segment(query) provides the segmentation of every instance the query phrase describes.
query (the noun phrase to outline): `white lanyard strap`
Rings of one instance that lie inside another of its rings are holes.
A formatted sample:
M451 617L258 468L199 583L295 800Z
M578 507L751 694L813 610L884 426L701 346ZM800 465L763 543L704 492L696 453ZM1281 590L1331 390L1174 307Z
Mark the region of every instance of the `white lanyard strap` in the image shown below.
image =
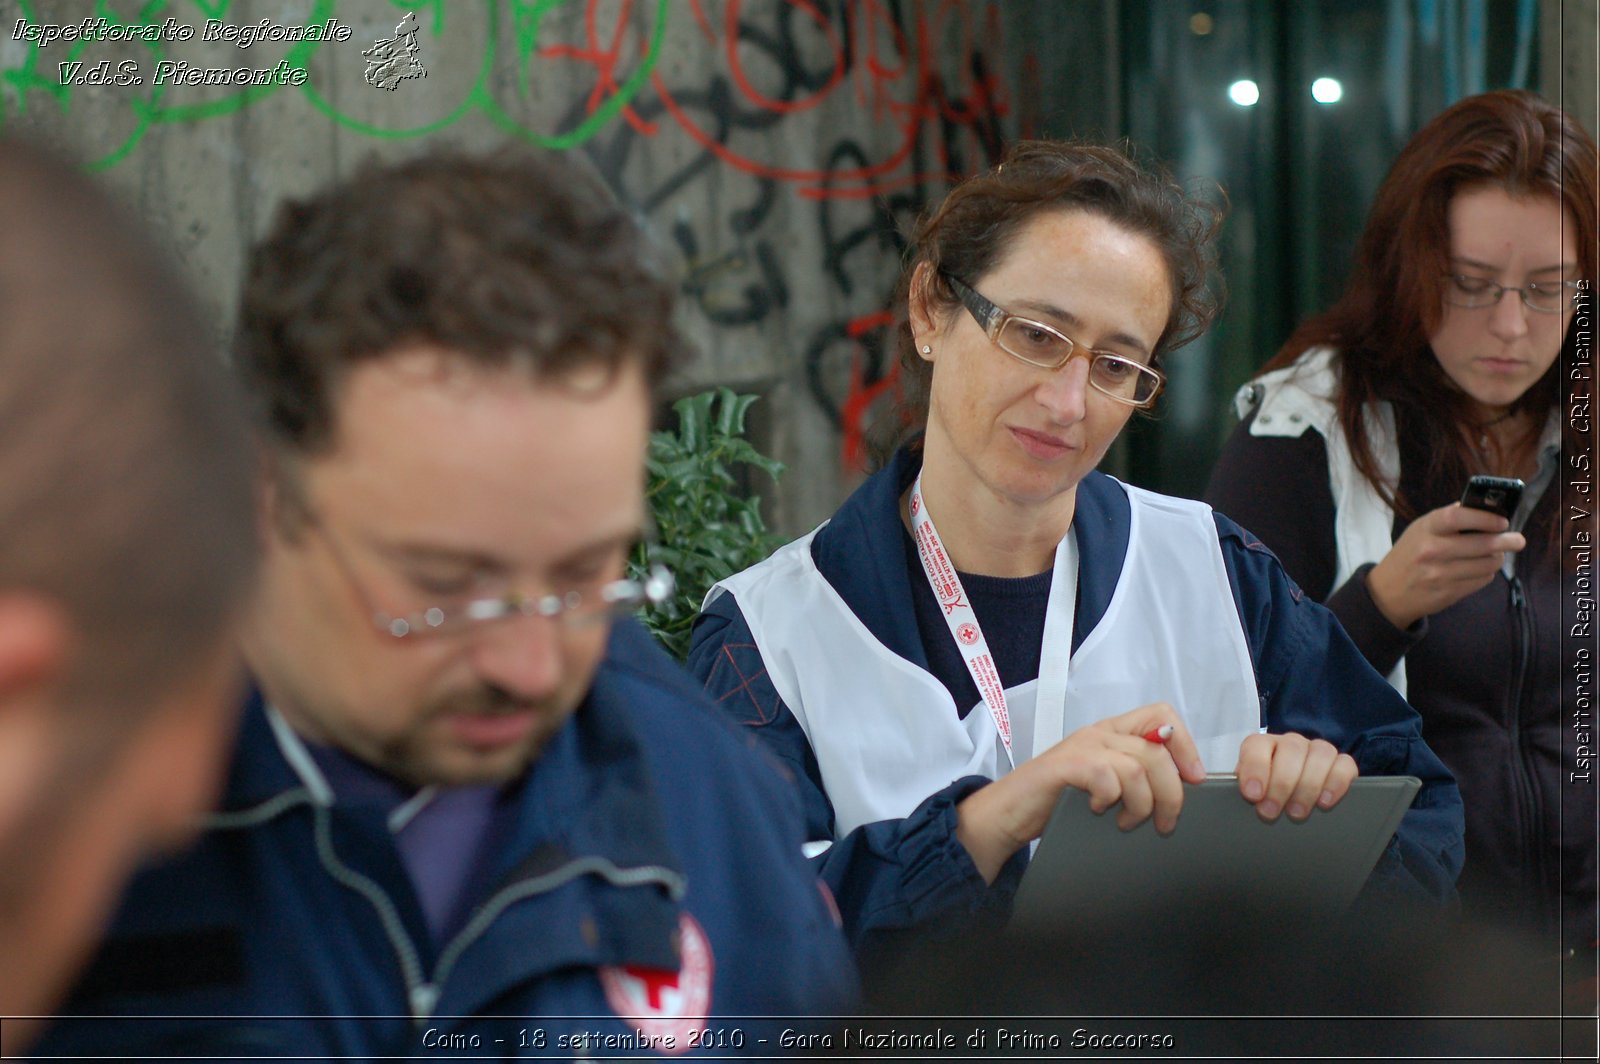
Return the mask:
M1012 725L1002 684L980 624L922 500L920 471L911 491L909 507L913 534L921 564L968 670L1001 738L1008 760L1015 766L1012 744ZM1057 547L1040 661L1031 757L1063 738L1067 677L1076 599L1078 559L1075 532L1071 528Z

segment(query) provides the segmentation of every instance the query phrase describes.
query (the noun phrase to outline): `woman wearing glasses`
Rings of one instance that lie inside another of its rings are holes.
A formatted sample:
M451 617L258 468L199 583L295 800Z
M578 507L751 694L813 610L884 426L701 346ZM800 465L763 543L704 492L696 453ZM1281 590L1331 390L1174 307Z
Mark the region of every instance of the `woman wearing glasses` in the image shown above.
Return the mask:
M1414 773L1429 782L1377 875L1387 885L1448 894L1460 857L1459 795L1419 736L1415 716L1338 632L1330 614L1299 597L1270 555L1204 505L1146 493L1093 471L1131 415L1157 398L1162 356L1203 330L1214 310L1205 288L1215 222L1170 182L1145 172L1113 149L1035 141L1016 146L999 168L959 185L917 230L902 287L908 316L898 335L913 438L821 528L712 590L689 661L726 709L761 735L798 778L817 861L858 947L871 945L880 933L959 924L961 915L1003 911L1061 790L1080 787L1128 828L1150 817L1162 832L1176 824L1184 782L1237 767L1242 793L1266 820L1336 805L1359 770ZM1335 718L1334 703L1357 707Z
M1596 149L1593 140L1561 111L1528 92L1495 92L1462 100L1430 122L1402 151L1374 201L1344 296L1332 309L1305 322L1238 400L1243 416L1213 476L1207 499L1261 536L1301 587L1330 606L1366 656L1423 714L1426 737L1459 780L1467 812L1467 858L1460 885L1464 902L1484 915L1554 921L1566 897L1566 940L1588 943L1596 938L1594 790L1570 784L1579 740L1562 713L1562 684L1576 676L1578 642L1562 623L1561 455L1581 455L1593 374L1564 371L1558 355L1593 346L1592 285L1596 258ZM1518 477L1528 485L1510 519L1457 503L1470 476ZM1568 550L1567 571L1582 560Z

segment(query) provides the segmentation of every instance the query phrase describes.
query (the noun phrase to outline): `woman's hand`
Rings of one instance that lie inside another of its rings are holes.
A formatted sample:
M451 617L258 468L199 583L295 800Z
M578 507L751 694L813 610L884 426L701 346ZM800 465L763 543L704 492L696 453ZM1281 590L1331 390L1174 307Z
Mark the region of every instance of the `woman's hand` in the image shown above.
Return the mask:
M1126 831L1153 816L1157 830L1167 834L1175 827L1183 798L1182 781L1197 783L1206 777L1197 747L1176 711L1168 703L1153 703L1079 729L1037 757L1021 763L1013 772L969 795L958 806L957 839L965 846L986 883L992 883L1007 860L1020 848L1040 836L1064 788L1075 787L1089 793L1091 808L1098 813L1121 801L1117 825ZM1164 744L1143 738L1151 730L1170 724L1173 732Z
M1405 630L1421 618L1438 612L1488 584L1501 566L1503 553L1521 551L1527 542L1521 533L1506 531L1510 523L1501 516L1453 503L1417 517L1388 552L1367 574L1367 587L1376 606L1395 627Z
M1242 742L1236 771L1242 796L1254 804L1261 819L1270 822L1286 811L1292 820L1304 820L1315 807L1330 809L1341 800L1358 774L1358 766L1352 758L1323 739L1311 740L1297 733L1251 735Z

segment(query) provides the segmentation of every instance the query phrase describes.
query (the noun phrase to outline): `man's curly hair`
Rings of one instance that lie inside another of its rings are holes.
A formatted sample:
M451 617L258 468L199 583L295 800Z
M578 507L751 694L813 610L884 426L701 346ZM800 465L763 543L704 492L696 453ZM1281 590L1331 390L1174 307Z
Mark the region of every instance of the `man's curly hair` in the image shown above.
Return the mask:
M484 157L444 151L392 166L369 165L349 180L311 199L286 203L250 257L241 299L236 346L239 370L256 398L271 441L305 455L325 450L334 439L337 389L350 368L413 344L426 343L485 368L523 367L536 379L558 379L579 367L640 365L653 386L677 363L684 345L672 319L675 290L636 223L594 177L563 157L512 147Z

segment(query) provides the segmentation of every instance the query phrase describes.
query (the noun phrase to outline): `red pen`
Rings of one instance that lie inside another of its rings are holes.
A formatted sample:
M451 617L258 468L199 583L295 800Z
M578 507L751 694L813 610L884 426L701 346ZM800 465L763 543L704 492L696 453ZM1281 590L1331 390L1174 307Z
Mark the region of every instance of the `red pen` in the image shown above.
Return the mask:
M1174 725L1167 724L1150 730L1143 734L1142 738L1151 743L1164 744L1169 740L1174 730Z

